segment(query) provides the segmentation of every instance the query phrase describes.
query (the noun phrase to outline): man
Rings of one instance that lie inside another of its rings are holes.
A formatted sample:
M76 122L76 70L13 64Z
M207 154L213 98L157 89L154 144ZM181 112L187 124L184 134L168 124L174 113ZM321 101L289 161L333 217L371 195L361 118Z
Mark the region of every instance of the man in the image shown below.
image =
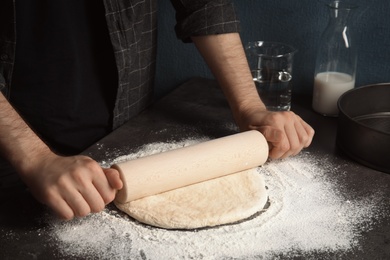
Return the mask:
M116 191L123 187L116 169L103 169L92 158L76 155L147 107L151 98L154 74L156 42L156 1L128 0L124 1L68 0L45 1L25 0L4 0L0 6L1 13L0 48L2 60L0 64L0 86L3 94L0 94L0 147L2 156L13 166L38 200L52 208L61 218L68 219L100 211L114 199ZM226 0L172 1L177 11L176 33L184 41L192 41L203 56L219 83L230 105L234 117L241 130L256 129L262 132L270 144L270 159L283 158L296 154L311 143L314 130L293 112L268 112L257 93L248 67L238 32L238 23L232 4Z

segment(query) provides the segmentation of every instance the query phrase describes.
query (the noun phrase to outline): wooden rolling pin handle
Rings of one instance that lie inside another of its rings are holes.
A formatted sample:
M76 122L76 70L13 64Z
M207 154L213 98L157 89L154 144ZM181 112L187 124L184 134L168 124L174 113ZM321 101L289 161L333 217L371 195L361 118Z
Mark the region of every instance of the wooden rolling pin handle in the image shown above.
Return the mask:
M266 140L260 132L253 130L244 132L169 151L144 157L111 166L118 170L121 176L124 186L116 195L116 202L123 203L134 200L208 180L249 169L259 166L265 163L268 157L268 145Z

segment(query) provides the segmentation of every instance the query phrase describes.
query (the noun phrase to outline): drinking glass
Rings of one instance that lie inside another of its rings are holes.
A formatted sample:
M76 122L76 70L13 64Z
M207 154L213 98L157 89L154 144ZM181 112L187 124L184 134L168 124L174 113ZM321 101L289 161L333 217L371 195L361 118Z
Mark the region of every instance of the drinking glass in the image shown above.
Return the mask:
M249 65L257 90L261 98L269 111L289 111L291 108L292 77L293 59L296 49L290 45L277 42L256 41L247 43L245 49Z

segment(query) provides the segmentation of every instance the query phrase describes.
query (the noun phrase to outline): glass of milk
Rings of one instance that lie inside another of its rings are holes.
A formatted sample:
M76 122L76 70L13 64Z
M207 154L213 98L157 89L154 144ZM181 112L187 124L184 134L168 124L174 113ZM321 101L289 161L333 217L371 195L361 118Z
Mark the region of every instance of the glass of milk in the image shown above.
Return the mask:
M291 107L292 77L292 71L293 57L296 51L293 47L283 43L260 41L254 41L247 44L245 48L247 57L253 78L255 84L261 99L269 111L289 111Z
M351 26L353 20L352 16L357 6L352 2L337 0L326 4L329 15L329 22L320 39L317 56L314 80L312 106L315 111L326 116L337 116L339 111L337 105L338 100L341 95L355 86L357 55L356 46L352 39Z
M312 105L314 110L324 115L329 116L338 116L338 109L337 104L338 100L343 93L353 88L354 88L355 82L354 76L346 73L330 71L328 72L321 72L316 74L314 84L313 99L313 103Z

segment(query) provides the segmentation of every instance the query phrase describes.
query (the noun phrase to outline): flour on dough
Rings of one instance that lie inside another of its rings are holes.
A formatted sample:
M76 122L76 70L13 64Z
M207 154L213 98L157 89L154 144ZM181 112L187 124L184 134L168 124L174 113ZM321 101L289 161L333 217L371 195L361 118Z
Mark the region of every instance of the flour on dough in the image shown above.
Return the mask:
M194 229L232 223L248 218L263 209L268 199L267 193L262 175L255 168L214 179L151 196L122 204L114 203L118 208L140 222L154 226L169 229Z

